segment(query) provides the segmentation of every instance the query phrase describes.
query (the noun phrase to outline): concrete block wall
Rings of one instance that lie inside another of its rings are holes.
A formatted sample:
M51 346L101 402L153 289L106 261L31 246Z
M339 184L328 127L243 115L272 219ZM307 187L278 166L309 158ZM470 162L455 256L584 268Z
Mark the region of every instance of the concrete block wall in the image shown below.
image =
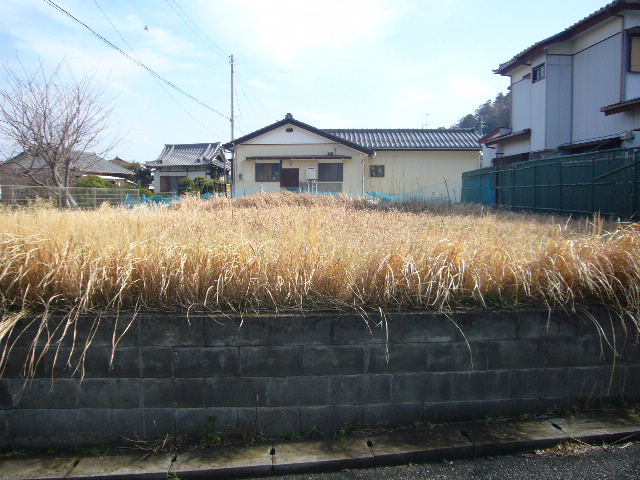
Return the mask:
M0 446L48 446L85 445L186 435L197 441L214 417L216 430L227 433L264 431L273 434L337 429L346 424L375 424L396 427L413 421L440 422L534 413L577 403L598 405L602 402L634 401L640 398L640 352L636 330L601 308L582 315L550 314L547 310L478 311L445 315L425 313L388 314L383 318L344 314L268 315L237 317L141 313L132 324L127 316L82 317L61 339L64 324L53 318L37 340L39 354L48 337L50 348L32 368L35 377L25 383L25 367L38 325L18 326L24 333L5 340L12 349L0 381ZM112 349L113 338L119 338L117 348ZM90 337L90 347L82 349ZM84 363L77 363L84 352Z

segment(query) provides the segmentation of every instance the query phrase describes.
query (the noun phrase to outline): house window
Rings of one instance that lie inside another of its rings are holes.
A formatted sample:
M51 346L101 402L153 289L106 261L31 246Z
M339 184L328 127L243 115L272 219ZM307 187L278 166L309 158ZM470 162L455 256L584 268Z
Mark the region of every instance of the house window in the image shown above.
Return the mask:
M640 73L640 35L631 35L629 42L629 71L631 72Z
M262 164L255 164L255 182L276 182L280 181L280 163L264 163Z
M532 83L535 83L544 79L545 77L545 65L543 62L542 64L535 66L532 70Z
M318 166L318 181L323 182L343 182L343 163L320 163Z
M370 165L369 171L370 173L370 177L384 177L385 175L384 165Z

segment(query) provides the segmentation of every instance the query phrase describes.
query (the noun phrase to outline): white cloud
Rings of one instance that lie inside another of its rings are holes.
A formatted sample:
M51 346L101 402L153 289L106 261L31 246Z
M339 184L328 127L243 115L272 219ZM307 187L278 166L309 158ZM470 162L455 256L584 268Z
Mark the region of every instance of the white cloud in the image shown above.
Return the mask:
M265 57L267 61L274 62L280 67L293 67L305 62L311 53L317 61L317 55L335 55L343 57L354 44L373 44L389 34L394 24L404 12L403 2L392 3L381 0L326 0L322 2L312 2L296 0L275 0L267 1L237 0L233 2L202 3L202 7L218 28L225 31L225 36L238 44L248 55Z

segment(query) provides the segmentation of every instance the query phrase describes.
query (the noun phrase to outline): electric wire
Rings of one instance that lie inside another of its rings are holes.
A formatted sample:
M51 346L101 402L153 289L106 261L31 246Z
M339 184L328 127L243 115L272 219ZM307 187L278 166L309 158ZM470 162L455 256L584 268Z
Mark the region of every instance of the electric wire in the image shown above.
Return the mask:
M165 0L168 5L193 33L210 49L219 56L225 60L229 60L229 55L218 46L208 37L206 35L180 6L175 0ZM171 2L182 12L182 15L174 8ZM198 30L197 32L193 27Z
M199 125L205 130L212 134L218 133L208 128L193 115L171 94L161 82L154 78L154 79L166 94L195 122ZM97 0L94 0L94 2L102 14L109 23L111 25L118 35L131 51L132 53L138 60L142 62L141 58L139 57L131 46L112 22L108 16L104 11L99 4Z
M230 120L230 118L222 113L206 104L178 87L148 67L143 63L134 58L115 45L104 37L97 33L86 24L58 5L52 0L42 0L46 3L84 27L92 33L103 42L140 67L144 69L153 76L175 90L207 109L219 115L228 120Z

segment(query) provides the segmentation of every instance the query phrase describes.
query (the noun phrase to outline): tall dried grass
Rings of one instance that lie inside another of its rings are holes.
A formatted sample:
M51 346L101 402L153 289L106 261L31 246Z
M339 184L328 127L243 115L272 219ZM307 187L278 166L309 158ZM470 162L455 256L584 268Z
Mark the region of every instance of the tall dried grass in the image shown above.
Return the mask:
M170 209L125 209L106 207L93 211L63 211L45 208L0 211L0 298L5 311L41 311L61 308L77 312L106 309L199 307L246 312L270 309L379 308L383 309L418 308L443 309L467 306L510 306L535 303L572 308L576 303L596 302L638 314L640 303L640 234L636 227L605 226L601 219L576 221L523 214L489 212L477 207L435 207L436 211L421 212L380 208L361 198L283 194L268 194L231 201L184 199Z

